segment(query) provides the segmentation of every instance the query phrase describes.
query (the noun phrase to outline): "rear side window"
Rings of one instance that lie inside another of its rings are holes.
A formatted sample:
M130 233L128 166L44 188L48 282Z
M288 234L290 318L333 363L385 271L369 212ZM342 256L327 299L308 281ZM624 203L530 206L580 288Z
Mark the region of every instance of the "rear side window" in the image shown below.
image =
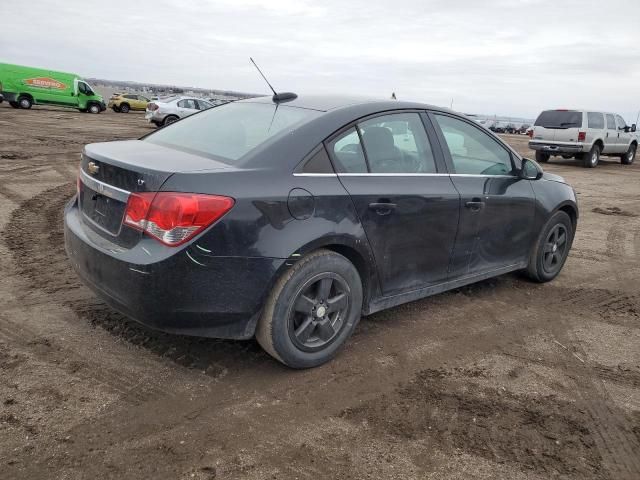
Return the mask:
M197 109L195 100L191 99L185 99L178 102L178 107L190 109Z
M588 127L596 129L604 129L604 116L602 113L594 112L588 112Z
M433 153L420 116L416 113L400 113L376 117L358 124L362 137L371 173L436 173L436 168Z
M541 112L534 125L546 128L552 128L559 129L581 127L583 120L582 112L575 111L555 110L550 110Z
M355 128L351 128L328 143L328 149L332 154L336 164L336 170L341 173L367 173L367 166L359 135Z
M614 130L616 130L616 127L614 115L611 114L607 114L606 116L607 124L607 129Z

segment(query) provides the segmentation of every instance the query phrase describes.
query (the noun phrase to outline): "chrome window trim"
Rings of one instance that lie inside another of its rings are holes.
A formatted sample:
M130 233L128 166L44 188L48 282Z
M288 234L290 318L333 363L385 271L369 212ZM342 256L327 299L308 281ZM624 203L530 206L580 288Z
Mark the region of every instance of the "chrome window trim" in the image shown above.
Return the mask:
M298 177L337 177L337 173L293 173L293 176Z
M113 186L91 177L82 169L80 171L80 177L83 183L98 193L122 202L125 203L127 202L131 192Z
M300 177L467 177L490 178L519 178L518 176L512 175L501 175L479 174L460 174L438 173L336 173L293 173L293 176Z

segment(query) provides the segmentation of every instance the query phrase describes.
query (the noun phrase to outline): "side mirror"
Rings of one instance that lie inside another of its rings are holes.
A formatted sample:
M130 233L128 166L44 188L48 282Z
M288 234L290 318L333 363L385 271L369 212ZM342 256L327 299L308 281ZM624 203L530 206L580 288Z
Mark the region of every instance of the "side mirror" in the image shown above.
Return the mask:
M633 132L636 132L636 124L632 124L631 126L631 130L629 131Z
M537 180L541 178L543 174L542 168L536 162L532 160L527 158L522 158L522 166L519 172L520 179L533 180Z

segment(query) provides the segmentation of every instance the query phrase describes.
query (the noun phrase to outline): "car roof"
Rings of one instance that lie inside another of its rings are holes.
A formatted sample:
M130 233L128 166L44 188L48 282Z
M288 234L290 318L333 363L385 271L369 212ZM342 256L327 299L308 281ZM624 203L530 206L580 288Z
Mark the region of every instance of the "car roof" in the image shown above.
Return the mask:
M428 109L444 111L448 111L448 109L434 106L417 102L401 101L386 99L379 99L357 96L335 95L302 95L292 100L279 102L280 105L326 112L333 110L365 105L370 106L373 111L377 109L380 111L395 109ZM263 97L256 97L238 101L245 103L256 103L275 104L271 96L265 96Z

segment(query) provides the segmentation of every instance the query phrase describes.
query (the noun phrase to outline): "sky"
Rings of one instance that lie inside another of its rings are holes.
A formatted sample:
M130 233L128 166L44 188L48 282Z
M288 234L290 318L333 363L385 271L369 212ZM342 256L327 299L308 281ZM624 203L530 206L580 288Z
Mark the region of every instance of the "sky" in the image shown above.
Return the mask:
M29 0L29 15L11 15L0 27L0 61L75 72L81 76L262 93L270 92L247 58L252 55L277 90L303 93L334 93L388 98L394 91L399 99L419 101L468 113L507 115L534 118L544 108L584 108L620 112L629 123L635 122L640 106L640 0L405 0L399 1L355 0L109 0ZM2 0L3 11L23 11L25 0Z

